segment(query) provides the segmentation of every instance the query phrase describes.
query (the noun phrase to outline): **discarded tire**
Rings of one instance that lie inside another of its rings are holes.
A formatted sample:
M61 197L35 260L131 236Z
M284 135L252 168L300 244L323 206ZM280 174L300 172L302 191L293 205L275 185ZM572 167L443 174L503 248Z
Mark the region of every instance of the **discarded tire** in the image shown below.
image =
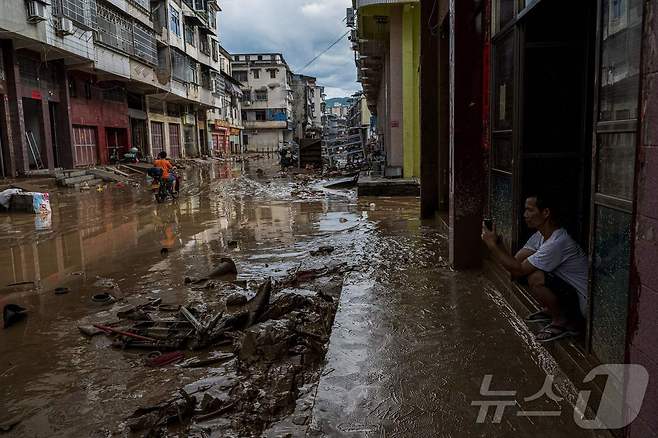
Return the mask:
M113 301L115 299L108 293L100 293L102 294L97 294L92 296L92 301L96 303L103 304L105 304Z

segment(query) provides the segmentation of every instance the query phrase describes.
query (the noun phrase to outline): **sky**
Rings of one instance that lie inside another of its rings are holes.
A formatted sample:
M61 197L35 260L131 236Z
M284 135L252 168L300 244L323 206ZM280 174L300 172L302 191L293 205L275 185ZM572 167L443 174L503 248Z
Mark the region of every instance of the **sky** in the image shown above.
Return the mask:
M351 7L351 0L220 0L219 29L221 45L231 53L282 53L286 61L294 73L301 73L318 78L318 84L324 87L328 98L349 96L361 88L356 81L356 68L354 62L354 55L347 36L303 71L300 69L348 30L345 23L346 8Z

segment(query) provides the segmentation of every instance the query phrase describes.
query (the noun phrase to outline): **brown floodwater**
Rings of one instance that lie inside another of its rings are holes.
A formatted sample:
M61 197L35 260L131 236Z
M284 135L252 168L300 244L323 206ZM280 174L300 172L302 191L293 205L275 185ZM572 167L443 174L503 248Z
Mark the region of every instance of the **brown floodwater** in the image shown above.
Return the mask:
M499 424L476 424L478 409L470 404L478 398L483 375L493 373L495 389L516 389L516 408L570 409L577 392L501 297L478 273L454 273L446 263L447 231L441 222L420 222L417 198L356 199L354 191L322 190L320 181L277 176L275 162L265 160L234 164L221 163L187 168L181 198L175 203L156 204L146 189L110 186L103 191L53 193L53 217L45 221L28 214L0 215L0 307L11 302L28 308L28 318L0 332L0 425L14 419L20 422L6 436L60 437L127 436L125 419L138 408L163 402L180 388L204 378L205 369L145 368L143 352L114 350L106 337L85 338L76 326L111 319L112 312L124 305L156 298L174 304L212 299L213 291L195 290L184 283L184 277L201 277L226 256L235 259L240 279L260 281L268 277L283 278L290 269L320 267L331 261L345 262L356 269L346 277L313 413L311 433L317 436L593 436L575 427L569 413L557 418L520 418L511 413ZM564 397L562 402L540 401L535 406L523 399L539 390L547 373L556 375L556 391ZM106 307L91 301L92 295L109 291L119 301ZM333 255L311 258L309 252L325 244L336 247ZM69 287L69 294L56 295L54 288ZM265 176L258 177L257 168L265 169Z

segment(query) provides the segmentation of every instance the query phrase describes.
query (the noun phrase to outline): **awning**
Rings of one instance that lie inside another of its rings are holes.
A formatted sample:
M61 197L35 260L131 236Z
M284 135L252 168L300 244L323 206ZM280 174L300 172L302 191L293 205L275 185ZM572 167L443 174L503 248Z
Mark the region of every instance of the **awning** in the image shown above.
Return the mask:
M225 81L225 85L226 85L225 89L227 93L231 94L231 95L241 99L243 97L243 93L241 89L237 86L231 82Z

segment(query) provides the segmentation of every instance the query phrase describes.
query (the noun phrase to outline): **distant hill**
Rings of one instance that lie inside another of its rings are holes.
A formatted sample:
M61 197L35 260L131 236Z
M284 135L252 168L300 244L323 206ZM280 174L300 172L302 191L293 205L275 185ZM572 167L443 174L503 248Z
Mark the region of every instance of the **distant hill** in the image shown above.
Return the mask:
M340 104L344 106L348 105L348 103L349 97L340 97L338 98L331 98L326 100L326 104L327 108L329 108L335 106L336 104Z

